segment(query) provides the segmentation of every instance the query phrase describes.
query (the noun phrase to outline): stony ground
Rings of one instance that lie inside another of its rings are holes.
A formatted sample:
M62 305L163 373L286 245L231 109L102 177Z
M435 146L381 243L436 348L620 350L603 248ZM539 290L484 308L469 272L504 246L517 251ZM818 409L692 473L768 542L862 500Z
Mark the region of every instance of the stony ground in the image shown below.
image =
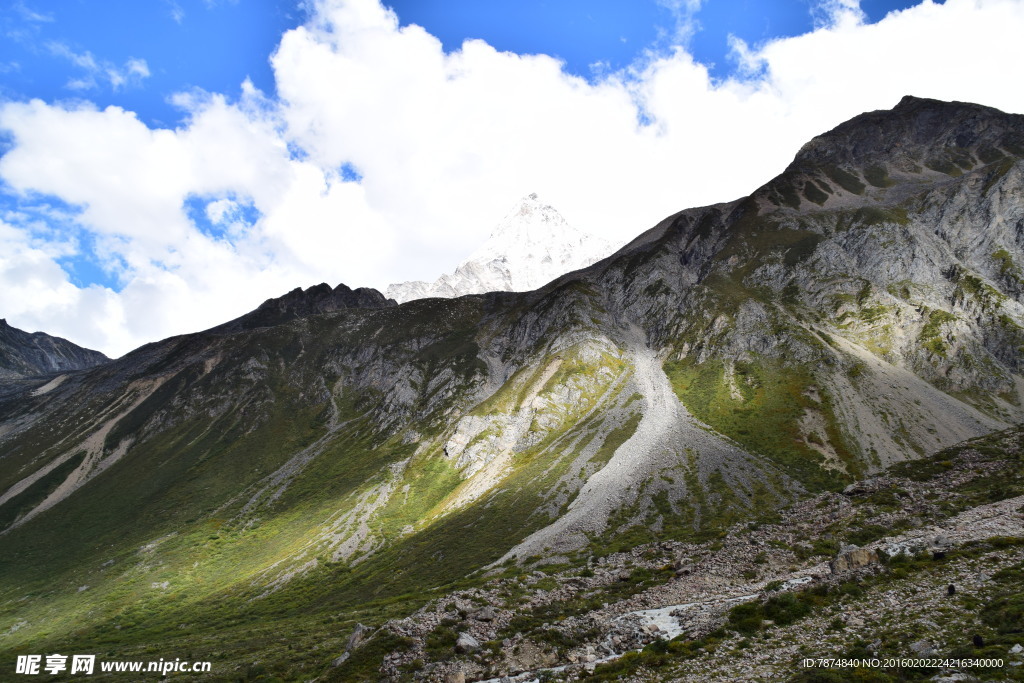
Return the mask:
M883 475L851 486L841 493L821 493L784 510L778 518L734 527L722 538L701 544L672 541L640 546L628 552L530 568L510 565L480 586L449 592L406 619L386 623L379 632L358 632L325 680L344 680L348 662L358 660L364 644L386 633L400 644L380 662L379 677L388 680L471 681L593 680L684 681L852 680L853 669L827 671L800 666L805 658L1002 657L1004 665L995 669L954 667L859 670L860 680L1013 680L1024 680L1024 624L1013 594L1024 594L1024 474L1020 465L1022 432L1016 430L920 461L896 466Z

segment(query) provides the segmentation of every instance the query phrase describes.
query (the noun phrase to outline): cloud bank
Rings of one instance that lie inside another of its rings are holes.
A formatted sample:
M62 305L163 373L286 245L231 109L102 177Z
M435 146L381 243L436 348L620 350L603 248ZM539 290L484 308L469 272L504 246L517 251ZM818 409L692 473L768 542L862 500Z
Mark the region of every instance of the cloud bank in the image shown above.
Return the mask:
M630 69L589 81L568 74L553 57L500 52L476 39L447 54L437 39L418 26L401 26L397 16L374 0L320 0L305 25L284 33L272 61L278 92L269 96L245 82L238 97L199 91L174 96L188 116L174 129L151 129L129 111L75 103L8 102L0 106L0 127L9 138L0 166L7 209L0 217L0 315L16 326L50 332L116 356L147 341L212 326L299 285L327 282L382 287L393 281L436 278L480 244L512 202L536 191L578 227L622 243L681 208L725 201L747 194L783 169L803 142L862 111L893 107L904 94L981 103L1012 112L1024 113L1024 93L1006 80L1024 71L1024 54L1016 47L1024 29L1024 3L1011 0L949 0L940 6L927 1L870 25L852 0L817 3L814 32L754 46L734 39L735 76L718 81L679 44L646 52ZM89 259L110 278L104 285L77 282L69 262Z

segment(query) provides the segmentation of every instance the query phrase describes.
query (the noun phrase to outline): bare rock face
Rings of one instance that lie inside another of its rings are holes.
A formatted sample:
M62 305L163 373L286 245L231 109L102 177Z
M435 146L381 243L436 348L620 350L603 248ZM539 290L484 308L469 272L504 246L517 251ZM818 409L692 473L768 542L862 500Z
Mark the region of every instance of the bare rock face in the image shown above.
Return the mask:
M839 553L835 559L830 562L830 569L833 574L838 574L868 566L879 562L877 551L859 548L848 548Z
M0 319L0 379L34 376L58 372L86 369L108 362L108 358L102 353L81 347L65 339L49 335L42 332L28 333L9 325L5 319Z

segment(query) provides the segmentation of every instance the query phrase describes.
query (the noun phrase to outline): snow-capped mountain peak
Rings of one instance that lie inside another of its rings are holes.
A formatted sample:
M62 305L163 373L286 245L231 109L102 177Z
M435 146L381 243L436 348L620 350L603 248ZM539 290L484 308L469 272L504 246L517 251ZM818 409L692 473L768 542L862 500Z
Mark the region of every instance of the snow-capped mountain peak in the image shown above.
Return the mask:
M611 243L570 226L554 208L540 200L536 193L531 193L518 202L494 228L488 240L457 267L453 273L443 275L432 284L420 281L395 284L388 287L387 296L400 302L427 297L453 297L490 291L528 291L539 287L563 274L589 265L611 253Z

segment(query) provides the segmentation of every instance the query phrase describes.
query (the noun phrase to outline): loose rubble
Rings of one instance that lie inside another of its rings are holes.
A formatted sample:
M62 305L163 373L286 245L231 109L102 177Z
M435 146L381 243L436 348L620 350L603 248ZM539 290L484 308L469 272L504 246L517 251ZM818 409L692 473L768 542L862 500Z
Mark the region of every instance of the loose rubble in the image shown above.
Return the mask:
M492 570L493 578L477 587L450 593L404 619L388 622L382 627L413 642L408 650L388 655L380 674L385 680L527 681L543 674L553 680L583 680L601 665L660 640L705 638L726 624L729 610L739 604L816 586L855 585L891 571L882 560L902 555L944 558L946 553L987 538L1024 538L1024 495L956 511L956 490L980 477L998 473L1000 466L966 449L946 472L922 482L889 474L860 482L841 493L823 493L796 504L771 523L735 525L723 539L704 543L669 541L639 546L627 552L588 559L584 565L546 564ZM830 642L841 655L840 642L862 639L871 652L879 624L903 624L912 637L905 642L905 656L928 657L965 640L951 626L950 601L983 590L995 573L1024 558L1024 546L1013 545L1004 552L981 559L960 559L908 581L880 584L871 602L840 602L787 627L776 626L755 645L736 635L728 636L729 658L700 657L687 661L686 673L675 672L673 680L773 680L793 674L795 662L816 642L818 656L826 656ZM434 634L452 631L454 646L444 652L428 646ZM865 539L859 545L838 542L845 536ZM661 673L645 677L639 670L636 680L662 680ZM1017 646L1010 656L1024 654L1024 646ZM865 538L868 531L877 531L878 538Z

